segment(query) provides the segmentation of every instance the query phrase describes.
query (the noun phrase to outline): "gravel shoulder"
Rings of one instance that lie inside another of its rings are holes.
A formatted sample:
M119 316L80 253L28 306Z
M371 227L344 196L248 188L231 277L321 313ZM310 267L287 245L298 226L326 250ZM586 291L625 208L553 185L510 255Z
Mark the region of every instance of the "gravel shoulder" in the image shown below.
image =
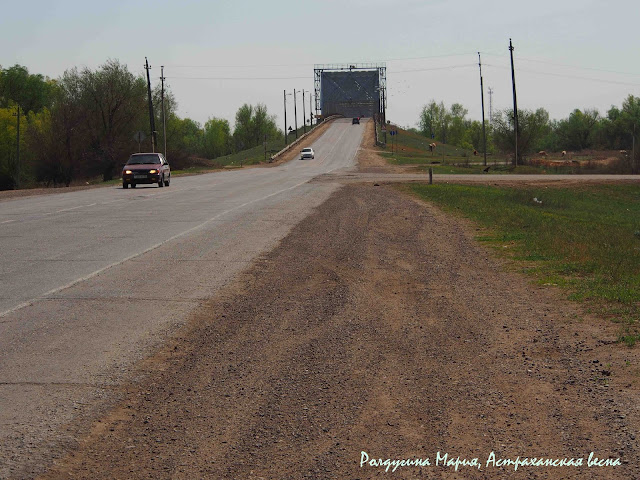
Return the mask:
M123 386L123 402L95 424L76 449L41 478L247 478L379 478L393 473L361 463L362 451L377 459L430 458L431 466L399 468L396 478L513 478L513 466L484 466L492 451L498 460L531 457L584 459L584 467L519 467L519 478L557 479L580 478L620 479L640 477L637 440L639 392L637 352L614 344L615 325L589 316L554 290L533 286L473 241L474 228L388 186L346 185L292 230L284 240L194 314L184 328L156 354L138 365L142 380ZM479 459L482 468L435 465L437 452L450 458ZM620 458L620 467L586 467L586 459L592 450L600 458Z

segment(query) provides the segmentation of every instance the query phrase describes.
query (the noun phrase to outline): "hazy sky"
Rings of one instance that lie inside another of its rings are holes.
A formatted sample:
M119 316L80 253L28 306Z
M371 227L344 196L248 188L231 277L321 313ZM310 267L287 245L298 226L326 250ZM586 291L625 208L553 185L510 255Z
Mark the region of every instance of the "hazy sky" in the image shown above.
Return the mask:
M636 0L600 2L589 0L486 1L464 0L334 0L138 1L134 0L86 1L35 0L27 3L4 2L0 20L1 64L5 68L18 63L54 79L73 66L97 68L108 59L118 59L136 74L142 74L145 55L150 60L153 85L159 81L161 64L165 66L166 81L179 104L179 114L204 123L211 115L232 120L242 103L265 103L282 128L283 90L313 90L313 64L387 62L388 98L387 118L403 126L416 126L421 107L431 100L463 103L472 119L481 119L478 52L482 53L486 116L490 115L488 88L493 88L493 111L512 106L512 95L508 43L513 39L519 109L545 107L553 118L564 118L575 108L598 108L602 114L631 94L640 96L640 3ZM293 119L293 98L289 99L288 119Z

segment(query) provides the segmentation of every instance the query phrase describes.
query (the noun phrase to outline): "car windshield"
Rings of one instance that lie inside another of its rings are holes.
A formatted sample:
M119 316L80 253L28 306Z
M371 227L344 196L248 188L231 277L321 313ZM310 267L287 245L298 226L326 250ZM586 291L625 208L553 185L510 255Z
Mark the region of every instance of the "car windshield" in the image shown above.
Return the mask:
M309 153L311 152L311 148L304 148L302 151L302 152Z
M150 154L148 155L135 155L130 157L127 163L128 165L137 164L160 164L160 160L158 156Z

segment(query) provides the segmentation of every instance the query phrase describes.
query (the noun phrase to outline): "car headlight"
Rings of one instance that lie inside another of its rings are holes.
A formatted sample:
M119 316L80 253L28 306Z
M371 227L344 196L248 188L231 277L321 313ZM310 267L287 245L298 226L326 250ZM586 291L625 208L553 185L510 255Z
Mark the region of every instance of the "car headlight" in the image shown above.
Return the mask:
M157 170L153 169L149 171L150 174L154 174L157 173Z
M127 174L131 174L133 172L131 170L127 170L123 173Z

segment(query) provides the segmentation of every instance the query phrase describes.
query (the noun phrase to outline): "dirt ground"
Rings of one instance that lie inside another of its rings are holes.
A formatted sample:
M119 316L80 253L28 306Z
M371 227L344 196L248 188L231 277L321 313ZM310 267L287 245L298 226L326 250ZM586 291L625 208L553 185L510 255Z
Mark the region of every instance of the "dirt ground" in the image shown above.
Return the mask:
M346 185L294 229L277 248L260 259L231 286L196 313L179 335L139 367L144 379L124 387L124 402L96 424L75 450L41 478L134 479L244 479L485 478L567 479L571 478L638 479L638 352L614 343L616 328L609 322L591 318L553 289L532 286L526 278L509 270L473 241L474 228L410 197L389 186ZM499 460L519 458L582 459L583 466L499 466ZM384 460L429 459L430 465L399 467L395 473L385 471ZM599 458L619 459L619 466L586 466L590 451ZM455 465L456 458L472 463L476 457L482 467ZM486 465L494 451L496 463ZM444 454L451 463L443 467Z
M414 173L418 171L418 167L409 165L394 165L388 164L384 158L379 154L375 144L374 125L373 120L365 123L364 137L358 157L358 171L365 173Z

